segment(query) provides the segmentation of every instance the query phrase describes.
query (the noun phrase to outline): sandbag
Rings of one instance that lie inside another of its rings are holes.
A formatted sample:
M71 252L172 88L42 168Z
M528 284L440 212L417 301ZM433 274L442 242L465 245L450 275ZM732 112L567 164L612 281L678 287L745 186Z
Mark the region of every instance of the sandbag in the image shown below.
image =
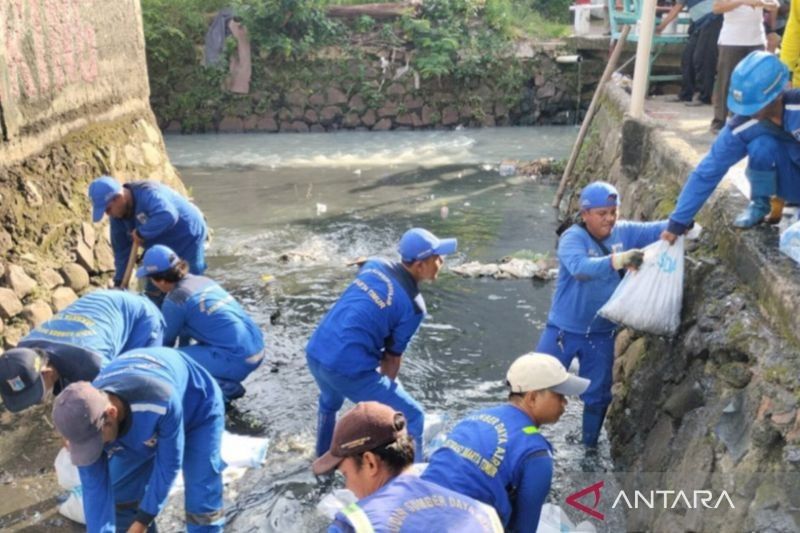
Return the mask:
M644 248L645 255L641 267L636 271L628 271L609 300L599 311L599 315L619 324L644 332L660 335L673 335L680 325L680 315L682 304L684 269L684 238L680 236L672 246L662 239Z
M779 251L788 256L796 262L800 263L800 221L794 223L781 233L779 243Z

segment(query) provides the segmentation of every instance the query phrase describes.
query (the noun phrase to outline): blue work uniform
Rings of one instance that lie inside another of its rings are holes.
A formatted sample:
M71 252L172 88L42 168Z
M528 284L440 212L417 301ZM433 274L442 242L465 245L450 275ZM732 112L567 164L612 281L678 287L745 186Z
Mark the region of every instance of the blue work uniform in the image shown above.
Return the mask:
M677 235L683 234L688 228L695 216L730 168L747 155L749 159L746 174L751 185L751 198L776 195L790 202L800 202L800 90L795 89L783 92L784 106L782 127L745 116L736 115L730 118L717 137L710 150L689 176L679 196L675 209L669 217L669 231Z
M448 533L503 533L503 528L494 510L469 497L409 474L401 474L373 493L355 503L349 505L336 515L327 533L370 533L391 531L405 533L413 533L425 531Z
M261 330L233 297L215 282L208 278L189 274L177 284L164 300L161 309L166 321L164 340L165 346L174 346L177 339L181 339L181 350L203 366L217 381L227 401L241 397L246 392L241 383L264 359L264 344ZM196 344L188 345L188 339L194 339Z
M611 401L612 373L616 324L596 314L610 298L620 281L620 273L613 269L611 258L581 224L575 224L560 236L557 253L560 264L557 284L545 329L537 344L536 351L556 356L567 369L576 356L580 362L580 376L592 381L581 397L584 403L583 442L590 447L596 445L608 405ZM662 231L667 227L667 221L641 223L623 220L616 223L609 237L602 241L605 248L612 254L646 246L658 240Z
M418 459L422 455L423 408L405 391L401 385L376 371L383 357L400 357L422 322L426 312L425 302L414 279L401 263L372 258L362 266L356 278L324 317L309 341L306 349L309 368L320 389L317 435L317 455L322 455L329 449L337 413L346 397L354 402L375 401L385 404L404 414L407 420L409 434L416 440Z
M97 290L78 299L52 318L37 327L18 343L20 347L41 349L47 353L49 362L59 372L59 379L54 388L55 395L72 382L94 380L101 368L122 353L131 349L163 345L164 321L162 314L152 302L143 296L119 290Z
M185 502L187 527L190 532L222 531L224 523L222 472L225 466L219 453L224 423L224 409L222 395L215 381L205 370L179 351L161 347L134 350L121 355L104 368L93 382L95 388L115 395L125 403L127 415L121 424L116 439L106 444L101 457L93 464L79 468L87 528L90 533L124 531L136 520L149 525L164 507L171 487L181 469L185 484Z
M507 531L535 533L538 524L542 506L550 490L553 469L552 450L550 444L540 433L534 421L522 410L509 403L477 412L460 421L448 435L444 445L433 453L422 478L492 506L496 511Z
M191 273L202 274L206 269L204 254L204 246L207 230L203 215L197 207L174 190L160 183L147 181L138 181L122 185L131 192L133 201L133 215L128 218L110 218L111 240L115 261L115 269L114 284L119 285L126 267L133 242L131 235L134 228L144 241L144 250L156 244L161 244L169 247L180 257L187 262Z

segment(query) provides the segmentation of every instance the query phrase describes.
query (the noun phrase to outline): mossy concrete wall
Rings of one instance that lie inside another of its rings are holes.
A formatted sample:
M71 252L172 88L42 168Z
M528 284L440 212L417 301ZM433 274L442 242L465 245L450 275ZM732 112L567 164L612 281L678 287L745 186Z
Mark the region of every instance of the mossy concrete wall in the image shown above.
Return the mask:
M650 475L661 490L696 489L727 490L736 507L721 510L665 508L627 514L627 530L680 531L797 531L800 527L800 388L800 277L797 265L777 251L777 229L766 227L744 232L732 230L731 219L746 203L743 197L723 184L700 213L699 221L706 229L700 240L687 246L684 300L681 329L674 338L662 338L623 329L617 340L612 404L607 424L616 471ZM575 193L588 181L603 178L618 184L622 197L622 216L634 219L661 219L672 211L677 194L698 156L684 141L648 121L631 121L623 115L629 104L628 95L616 86L607 89L578 161L576 185L564 201L562 209L575 208Z
M0 2L0 237L0 334L3 348L11 347L31 328L65 306L93 285L100 285L113 266L106 223L96 225L90 224L90 207L86 192L89 181L101 174L111 174L123 181L154 178L183 191L181 182L166 156L163 140L149 105L149 92L139 0L12 0Z

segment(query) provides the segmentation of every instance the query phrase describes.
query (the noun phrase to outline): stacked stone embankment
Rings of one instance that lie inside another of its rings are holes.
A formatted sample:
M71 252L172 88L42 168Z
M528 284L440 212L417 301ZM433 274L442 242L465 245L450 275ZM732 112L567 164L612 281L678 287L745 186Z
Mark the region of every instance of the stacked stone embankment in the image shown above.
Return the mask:
M735 188L721 186L697 218L706 229L699 242L687 246L684 303L681 328L674 338L661 338L624 329L617 341L612 404L607 424L617 471L654 477L651 486L663 490L690 488L717 491L727 490L735 508L725 506L716 510L679 506L629 513L628 530L683 531L797 531L798 523L795 516L800 494L800 317L797 307L800 295L800 271L795 263L778 252L778 229L766 226L743 232L732 229L731 222L747 201ZM574 193L583 184L602 175L618 185L623 199L622 213L625 218L660 219L671 213L677 194L698 157L683 135L663 130L650 120L634 121L623 116L629 105L628 95L617 87L608 87L577 164L579 176ZM575 207L574 195L565 199L564 208Z

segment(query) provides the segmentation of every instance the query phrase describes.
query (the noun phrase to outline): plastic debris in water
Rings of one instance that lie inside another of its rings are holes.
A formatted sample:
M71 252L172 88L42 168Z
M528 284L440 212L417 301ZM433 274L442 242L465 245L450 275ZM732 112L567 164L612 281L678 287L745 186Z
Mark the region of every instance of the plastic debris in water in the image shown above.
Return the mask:
M498 171L500 176L504 177L508 177L516 175L516 165L511 162L502 162L499 167Z
M354 172L355 175L361 175L362 171L361 169L356 169Z
M448 218L449 214L449 210L448 206L445 205L440 208L440 216L443 220L444 219Z
M466 207L470 207L471 205L471 203L469 202L464 202L464 204L462 204Z
M263 274L261 277L261 281L265 282L266 283L272 283L276 281L276 279L273 275L269 274Z
M327 212L327 205L322 203L316 203L316 212L318 216Z

